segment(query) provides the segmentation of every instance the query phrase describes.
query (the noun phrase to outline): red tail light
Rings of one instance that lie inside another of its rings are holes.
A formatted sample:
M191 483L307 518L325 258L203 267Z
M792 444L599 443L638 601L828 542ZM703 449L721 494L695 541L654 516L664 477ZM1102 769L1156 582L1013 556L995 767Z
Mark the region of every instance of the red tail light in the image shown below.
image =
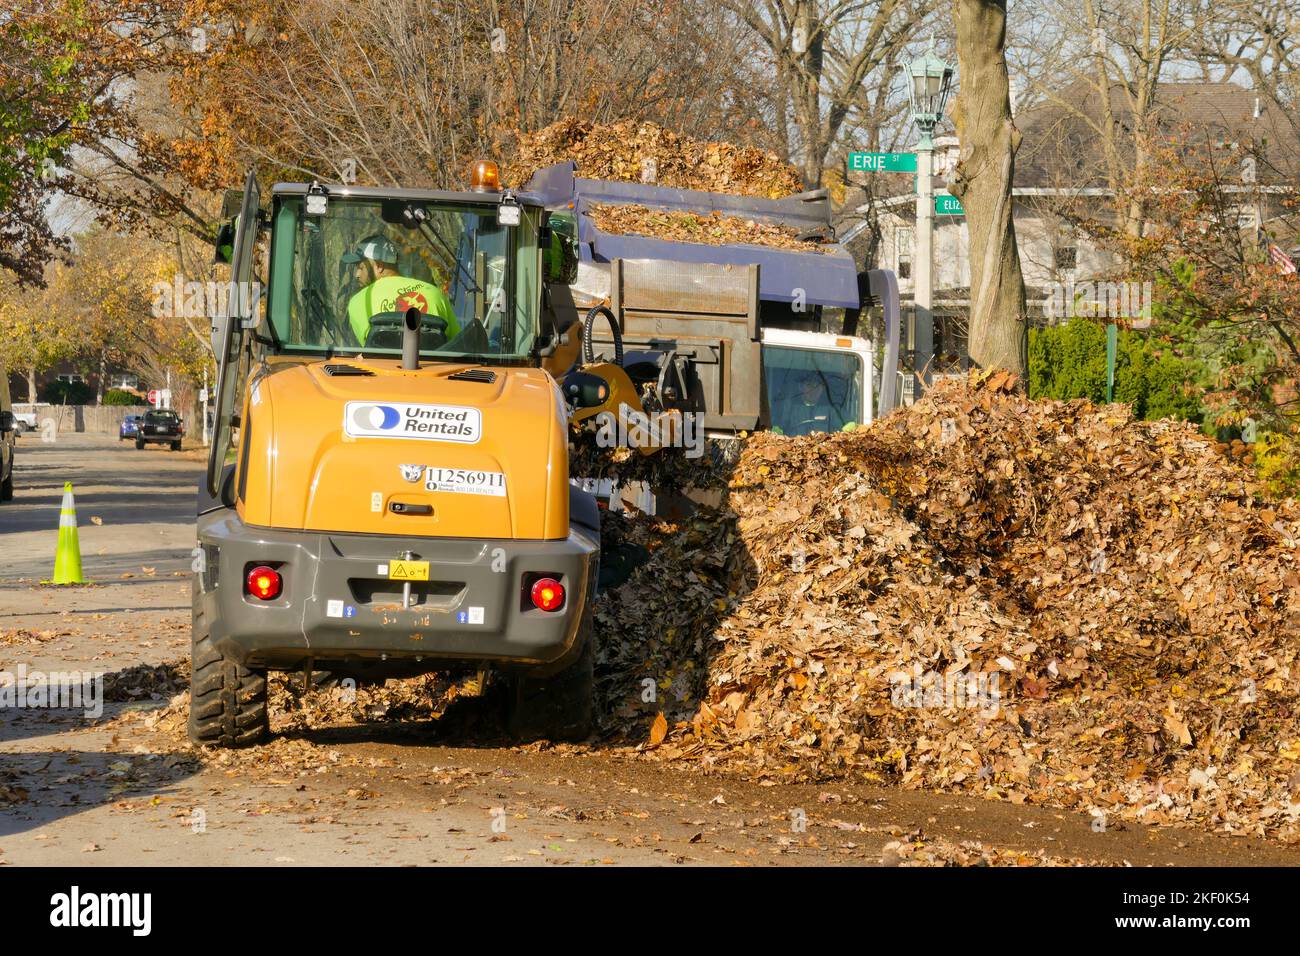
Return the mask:
M268 601L278 597L282 590L282 579L280 574L274 569L264 566L254 567L248 574L246 580L248 592L261 600Z
M552 578L542 578L533 583L530 594L533 604L538 608L544 611L557 611L564 605L565 597L565 589L560 583Z

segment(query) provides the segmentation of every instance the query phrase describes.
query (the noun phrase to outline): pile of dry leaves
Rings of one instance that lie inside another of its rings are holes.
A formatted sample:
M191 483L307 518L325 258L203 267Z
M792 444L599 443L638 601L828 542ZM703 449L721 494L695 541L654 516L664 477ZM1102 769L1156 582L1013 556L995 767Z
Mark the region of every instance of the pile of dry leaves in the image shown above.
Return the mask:
M597 605L606 731L659 758L727 768L780 781L844 777L983 793L993 798L1048 803L1092 812L1100 823L1115 815L1300 839L1300 702L1296 690L1300 619L1300 507L1258 501L1247 470L1219 454L1189 424L1135 421L1126 407L1029 401L1010 392L1005 376L941 386L916 404L857 432L795 438L759 434L745 443L721 507L673 524L650 522L647 563Z
M801 252L821 252L824 247L816 242L799 239L797 231L788 227L713 212L704 214L681 210L654 209L638 204L617 205L597 204L591 208L592 217L597 227L607 233L619 235L642 235L664 240L716 245L749 244Z
M629 182L650 181L662 186L778 199L804 190L798 171L768 151L725 143L699 141L677 135L650 122L626 121L603 125L567 118L521 138L516 157L504 175L510 186L523 187L538 169L568 160L576 162L580 177Z

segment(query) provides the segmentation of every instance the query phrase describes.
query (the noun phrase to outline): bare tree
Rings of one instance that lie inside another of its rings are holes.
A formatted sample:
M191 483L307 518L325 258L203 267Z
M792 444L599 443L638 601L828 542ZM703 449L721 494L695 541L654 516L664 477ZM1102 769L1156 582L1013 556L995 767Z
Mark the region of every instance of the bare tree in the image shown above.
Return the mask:
M1190 44L1192 54L1207 64L1220 69L1222 78L1227 79L1238 73L1244 73L1256 89L1276 104L1296 135L1300 137L1300 6L1293 0L1204 0L1200 18L1207 27L1192 37Z
M938 3L934 0L723 0L723 4L761 40L774 77L771 116L787 157L799 167L807 187L819 186L835 151L865 129L879 128L882 107L888 108L888 98L880 95L882 87L887 90L894 63L911 39L926 28Z
M1021 137L1012 120L1009 83L1005 54L1006 0L954 0L961 84L955 116L961 142L961 154L952 189L965 206L970 242L971 304L968 351L973 363L983 368L1006 368L1024 379L1027 374L1027 330L1024 285L1014 230L1012 189L1015 155Z
M1051 11L1069 36L1070 63L1064 76L1054 78L1051 87L1042 90L1045 99L1072 115L1090 128L1100 149L1107 185L1113 195L1120 196L1128 183L1144 177L1149 159L1148 146L1158 120L1159 90L1175 65L1189 62L1189 46L1208 27L1203 0L1081 0L1057 0ZM1143 232L1145 202L1141 195L1131 193L1124 207L1116 211L1126 232L1136 236Z
M507 151L517 135L570 115L595 120L650 118L691 134L743 133L751 113L747 87L737 79L746 51L735 42L740 32L702 3L654 5L621 0L463 0L430 6L422 0L260 0L259 26L250 34L229 36L210 59L189 72L188 107L210 119L242 155L299 175L390 185L457 186L472 159Z

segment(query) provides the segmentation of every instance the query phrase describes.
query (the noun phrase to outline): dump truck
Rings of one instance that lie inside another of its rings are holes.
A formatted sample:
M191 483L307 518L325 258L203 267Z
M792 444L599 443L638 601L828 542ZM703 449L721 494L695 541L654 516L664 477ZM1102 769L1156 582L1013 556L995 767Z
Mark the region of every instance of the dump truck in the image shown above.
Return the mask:
M557 316L570 321L593 306L607 306L638 385L651 385L656 398L670 406L704 415L707 431L715 436L760 428L792 434L853 428L896 404L898 351L898 286L891 271L859 271L850 252L836 242L827 189L771 199L580 177L576 165L568 161L536 170L525 189L545 202L552 231L575 246L576 267L566 290L551 290ZM603 232L594 213L601 206L640 206L661 211L726 216L780 226L810 244L802 248L771 247L741 242L710 243ZM825 310L838 307L854 316L873 303L884 309L885 342L879 346L862 337L828 332ZM611 323L602 323L596 338L604 359L612 355ZM819 408L811 417L803 400L811 385L819 385Z
M565 242L573 260L566 284L551 283L549 299L559 326L583 327L594 345L584 345L586 361L614 361L628 372L644 406L653 411L695 415L706 438L723 441L745 431L766 430L792 435L852 429L895 407L898 392L899 306L897 279L889 270L860 270L848 250L835 241L829 194L824 189L773 199L580 177L575 163L563 162L535 171L525 189L545 202L554 243ZM779 226L805 243L777 247L746 242L695 242L638 234L617 234L601 230L597 210L609 206L638 206L668 213L691 213L707 224L714 215ZM881 308L885 341L877 343L854 333L828 332L827 309L844 309L846 327L856 330L858 316L868 307ZM617 509L621 499L608 482L588 480L585 485ZM653 489L636 490L641 509L652 508Z

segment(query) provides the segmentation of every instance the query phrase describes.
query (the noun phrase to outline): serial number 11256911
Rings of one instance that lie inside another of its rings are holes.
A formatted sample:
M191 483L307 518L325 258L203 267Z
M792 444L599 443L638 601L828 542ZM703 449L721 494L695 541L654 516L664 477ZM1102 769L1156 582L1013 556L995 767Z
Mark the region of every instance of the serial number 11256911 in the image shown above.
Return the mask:
M426 490L432 491L493 496L505 496L505 477L503 473L477 470L446 468L430 466L426 469L425 482Z

